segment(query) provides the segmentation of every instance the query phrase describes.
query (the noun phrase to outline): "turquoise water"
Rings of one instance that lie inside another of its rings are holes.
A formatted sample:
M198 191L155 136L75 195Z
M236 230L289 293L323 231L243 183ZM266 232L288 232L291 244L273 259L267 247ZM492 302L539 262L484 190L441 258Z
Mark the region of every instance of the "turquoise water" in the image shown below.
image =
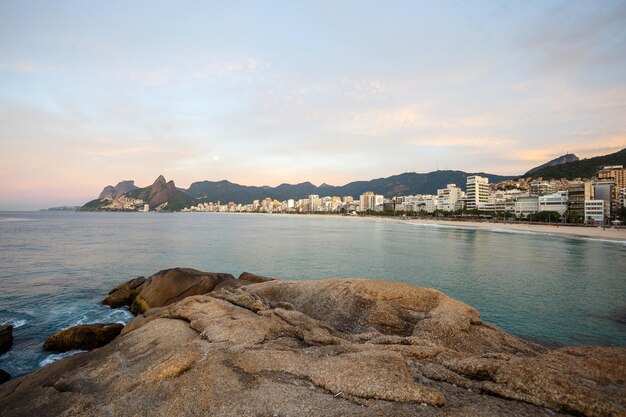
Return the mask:
M23 374L58 358L40 350L45 338L56 331L79 323L127 321L132 317L126 310L112 310L99 304L110 288L137 275L147 276L162 269L178 266L187 266L207 271L228 272L236 276L244 271L283 278L299 279L337 277L366 277L400 281L436 288L477 308L484 319L518 335L555 343L626 346L626 244L532 234L422 226L406 222L370 221L350 218L210 213L124 213L0 212L0 323L9 322L15 324L13 349L0 357L0 367L15 375Z

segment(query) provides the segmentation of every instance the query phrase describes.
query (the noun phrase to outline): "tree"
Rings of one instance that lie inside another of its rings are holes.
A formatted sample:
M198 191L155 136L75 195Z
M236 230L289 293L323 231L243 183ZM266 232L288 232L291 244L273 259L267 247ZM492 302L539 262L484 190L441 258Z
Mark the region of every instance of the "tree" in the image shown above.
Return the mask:
M558 212L554 211L540 211L542 212L532 213L528 215L529 220L539 222L554 222L559 220L561 216Z

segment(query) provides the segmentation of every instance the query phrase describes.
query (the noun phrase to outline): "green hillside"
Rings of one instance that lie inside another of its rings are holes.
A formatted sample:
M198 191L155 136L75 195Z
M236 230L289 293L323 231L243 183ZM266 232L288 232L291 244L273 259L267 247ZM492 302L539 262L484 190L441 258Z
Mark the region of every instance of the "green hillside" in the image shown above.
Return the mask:
M605 166L614 165L622 165L626 166L626 148L618 152L611 154L567 163L555 166L543 168L535 171L530 174L526 174L522 177L527 177L532 176L533 178L542 177L545 179L560 179L591 178L595 176L599 170Z

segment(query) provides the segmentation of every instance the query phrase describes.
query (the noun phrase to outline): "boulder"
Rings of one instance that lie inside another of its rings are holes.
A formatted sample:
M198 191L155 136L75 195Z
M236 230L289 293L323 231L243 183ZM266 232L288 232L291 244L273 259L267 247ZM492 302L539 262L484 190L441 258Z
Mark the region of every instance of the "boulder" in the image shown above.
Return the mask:
M3 417L80 415L85 416L148 415L369 416L621 416L626 415L626 348L568 347L551 350L520 339L482 321L476 309L432 289L375 280L341 278L315 281L272 281L189 296L159 308L152 308L129 323L115 340L100 349L63 359L0 386L0 409Z
M145 282L145 278L141 276L130 280L118 286L109 292L106 298L101 302L113 308L118 308L124 306L130 306L134 300L141 285Z
M252 283L260 283L275 280L275 278L272 278L258 275L247 272L243 272L239 277L238 279L244 281L246 281Z
M9 381L11 379L11 375L7 372L1 369L0 370L0 384L2 384Z
M7 351L11 348L13 341L13 334L12 336L13 329L13 325L2 325L0 328L0 354Z
M43 349L49 351L65 352L71 350L90 350L101 347L107 344L120 334L124 326L124 324L114 323L108 324L88 324L75 326L61 331L54 334L47 339L43 345Z
M131 305L130 310L135 314L142 314L150 308L166 306L190 296L205 294L223 288L232 288L244 285L244 282L239 282L231 274L204 272L189 268L174 268L161 271L148 278L138 289L138 291Z

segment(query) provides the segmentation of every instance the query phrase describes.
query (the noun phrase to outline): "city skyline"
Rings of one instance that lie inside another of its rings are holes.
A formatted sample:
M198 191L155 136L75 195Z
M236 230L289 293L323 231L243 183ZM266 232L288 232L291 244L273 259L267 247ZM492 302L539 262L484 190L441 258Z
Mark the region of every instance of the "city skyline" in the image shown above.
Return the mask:
M239 184L263 186L307 181L337 185L402 173L447 169L519 176L529 169L569 151L582 158L610 153L626 147L626 128L623 124L626 94L626 40L626 3L609 1L598 4L558 1L529 4L395 2L384 6L374 3L271 3L262 5L235 3L198 6L192 11L175 4L146 2L94 4L3 1L0 5L0 182L3 208L37 208L86 202L105 185L128 178L145 187L160 173L186 188L195 180L228 180Z

